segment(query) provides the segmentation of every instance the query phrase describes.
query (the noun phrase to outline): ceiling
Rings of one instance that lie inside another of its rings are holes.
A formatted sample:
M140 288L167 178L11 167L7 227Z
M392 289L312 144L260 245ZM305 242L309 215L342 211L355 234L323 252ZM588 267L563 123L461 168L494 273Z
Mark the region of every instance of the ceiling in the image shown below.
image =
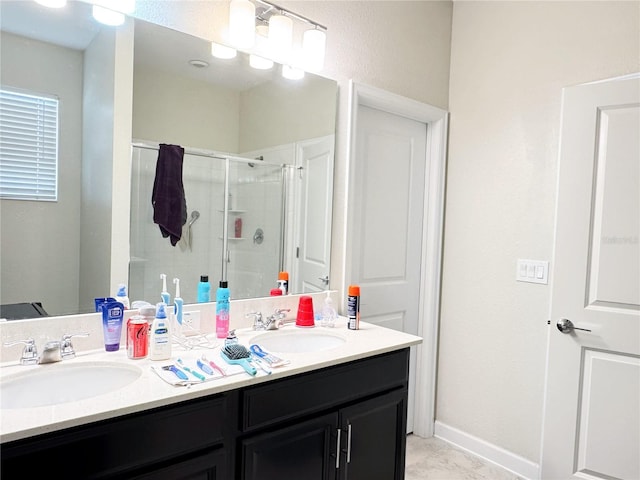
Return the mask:
M252 69L248 63L248 55L240 52L236 58L228 60L217 59L211 55L210 42L172 29L135 19L134 64L151 66L162 71L210 83L219 84L231 89L241 91L280 77L275 68L267 71ZM91 5L79 1L69 2L63 9L53 9L44 7L30 0L0 0L0 26L3 31L83 51L102 28L118 28L104 26L93 20L91 13ZM189 60L201 60L209 65L204 68L193 67L189 64Z

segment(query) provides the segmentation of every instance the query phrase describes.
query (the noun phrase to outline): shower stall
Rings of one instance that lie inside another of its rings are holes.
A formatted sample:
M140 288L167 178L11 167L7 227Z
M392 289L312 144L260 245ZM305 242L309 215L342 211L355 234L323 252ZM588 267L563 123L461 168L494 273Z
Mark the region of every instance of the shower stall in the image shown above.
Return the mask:
M196 303L197 286L201 276L207 276L212 287L212 301L219 281L228 280L232 298L244 298L268 296L284 263L284 250L288 167L210 152L185 148L183 167L183 181L187 210L187 221L183 227L181 240L173 247L168 238L163 238L158 225L153 222L153 207L151 201L158 151L158 144L134 143L132 150L132 173L129 284L129 297L133 300L144 300L154 304L161 301L162 282L160 274L166 274L168 292L175 297L174 278L180 279L180 293L185 303Z

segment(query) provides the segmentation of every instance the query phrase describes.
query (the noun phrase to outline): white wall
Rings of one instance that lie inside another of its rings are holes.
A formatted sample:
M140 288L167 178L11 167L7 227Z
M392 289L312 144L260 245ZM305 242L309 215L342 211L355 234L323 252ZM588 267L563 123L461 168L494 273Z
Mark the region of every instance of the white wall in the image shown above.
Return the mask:
M2 263L0 285L0 299L2 304L40 301L49 314L62 314L77 311L78 300L80 233L80 188L82 120L83 52L28 39L3 32L1 42L1 80L3 85L58 96L60 125L58 171L58 202L0 200L0 213L2 236L0 255ZM51 245L55 245L55 255L52 251Z
M437 399L437 420L535 462L539 461L548 314L550 286L515 282L516 258L552 260L561 100L562 87L640 70L640 2L498 2L454 1L450 93L450 125L443 283Z
M117 30L102 29L85 51L83 136L81 252L80 289L81 308L85 311L91 311L94 298L115 295L118 283L125 283L128 276L129 238L129 225L127 213L130 209L130 157L133 67L133 22L129 21Z

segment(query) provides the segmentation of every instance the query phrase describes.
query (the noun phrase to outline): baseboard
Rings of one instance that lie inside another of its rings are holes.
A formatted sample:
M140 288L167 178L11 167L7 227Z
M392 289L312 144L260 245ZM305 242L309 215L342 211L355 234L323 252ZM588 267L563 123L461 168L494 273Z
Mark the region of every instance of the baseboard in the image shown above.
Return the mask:
M503 468L525 479L531 480L538 479L540 474L539 464L533 462L469 434L437 421L435 423L434 437L435 436L441 439Z

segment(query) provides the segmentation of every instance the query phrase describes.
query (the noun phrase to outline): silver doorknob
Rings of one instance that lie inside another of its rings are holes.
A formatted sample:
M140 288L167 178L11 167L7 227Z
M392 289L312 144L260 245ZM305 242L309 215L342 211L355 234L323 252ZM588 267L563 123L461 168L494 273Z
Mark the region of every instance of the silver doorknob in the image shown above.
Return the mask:
M319 277L317 278L323 282L325 286L329 284L329 279L328 275L323 276L325 277Z
M589 329L575 327L572 321L568 319L564 318L559 320L558 321L556 325L559 331L563 333L569 333L574 330L578 330L582 331L591 332L591 330Z

